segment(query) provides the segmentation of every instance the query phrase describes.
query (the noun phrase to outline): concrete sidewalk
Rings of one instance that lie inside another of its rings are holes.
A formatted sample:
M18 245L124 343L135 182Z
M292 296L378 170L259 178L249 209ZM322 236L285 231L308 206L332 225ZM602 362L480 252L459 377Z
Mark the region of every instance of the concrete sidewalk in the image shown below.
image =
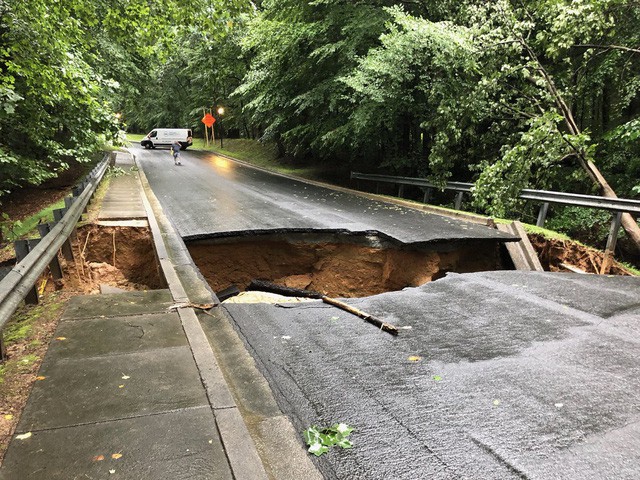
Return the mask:
M2 479L105 478L139 479L182 478L234 479L212 411L178 315L167 311L173 300L168 290L73 298L69 304L40 370L39 376L6 456L0 475Z

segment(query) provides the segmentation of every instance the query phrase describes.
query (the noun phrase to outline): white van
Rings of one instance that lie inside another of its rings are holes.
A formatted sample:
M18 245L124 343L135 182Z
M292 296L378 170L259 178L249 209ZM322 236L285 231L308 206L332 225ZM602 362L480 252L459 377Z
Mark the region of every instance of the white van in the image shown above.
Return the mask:
M179 129L157 128L150 132L141 140L140 145L147 149L159 146L170 146L174 141L178 141L181 145L181 150L185 150L188 146L192 145L192 131L189 129Z

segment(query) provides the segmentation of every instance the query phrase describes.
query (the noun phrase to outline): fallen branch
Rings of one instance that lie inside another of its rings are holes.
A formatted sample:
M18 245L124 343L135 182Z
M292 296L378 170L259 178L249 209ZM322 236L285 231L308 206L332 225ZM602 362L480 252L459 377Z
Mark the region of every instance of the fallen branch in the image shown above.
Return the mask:
M282 286L271 282L260 280L252 280L246 291L264 291L289 296L320 299L325 303L329 304L355 315L385 331L393 335L398 335L398 329L394 326L381 320L376 317L334 298L329 297L318 292L311 291Z
M587 274L587 272L577 267L573 266L569 264L564 263L560 263L559 266L574 273L585 274Z
M167 307L167 310L176 310L180 308L191 308L200 310L204 313L208 315L213 316L208 310L218 305L218 304L214 303L208 304L200 304L188 302L184 302L180 303L177 303Z

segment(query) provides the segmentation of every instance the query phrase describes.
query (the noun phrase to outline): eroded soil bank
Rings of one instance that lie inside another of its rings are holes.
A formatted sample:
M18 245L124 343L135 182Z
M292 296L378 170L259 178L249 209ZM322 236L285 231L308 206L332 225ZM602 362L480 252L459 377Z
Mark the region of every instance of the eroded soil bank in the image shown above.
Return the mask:
M354 297L369 296L410 286L417 286L441 277L447 272L470 272L497 269L499 260L497 245L493 243L463 246L449 252L441 252L424 248L411 250L397 248L366 245L361 242L340 242L338 238L297 239L290 234L287 240L274 237L217 241L203 240L189 243L188 247L194 261L213 290L220 291L232 285L244 290L253 279L267 280L290 287L311 290L338 297Z
M560 272L567 272L569 267L573 267L586 273L599 274L604 258L604 252L580 244L569 240L549 239L537 234L529 234L529 238L536 252L545 271ZM633 275L624 266L617 262L613 261L607 274L616 275Z
M73 245L74 261L65 262L65 274L62 282L62 288L88 294L100 293L108 286L123 290L146 290L163 288L163 283L153 246L150 230L145 227L106 227L92 224L80 227Z

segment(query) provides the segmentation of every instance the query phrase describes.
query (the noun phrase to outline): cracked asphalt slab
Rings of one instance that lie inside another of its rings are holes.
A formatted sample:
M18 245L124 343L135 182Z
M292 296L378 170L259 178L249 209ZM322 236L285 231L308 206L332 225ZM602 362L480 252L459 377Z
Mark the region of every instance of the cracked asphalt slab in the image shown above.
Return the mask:
M503 271L448 276L416 288L346 301L401 328L398 338L379 331L358 318L319 302L296 304L224 304L237 329L275 393L278 403L300 432L310 426L344 422L354 427L352 450L335 449L314 461L326 479L511 478L631 479L640 477L640 358L637 353L640 342L640 278Z
M467 241L510 241L516 238L492 228L367 198L354 194L323 187L253 168L210 153L191 151L183 152L183 167L174 168L166 150L147 150L133 146L132 151L141 166L163 209L185 241L209 237L242 235L263 232L305 232L316 231L367 234L377 233L393 241L406 244L448 244Z

